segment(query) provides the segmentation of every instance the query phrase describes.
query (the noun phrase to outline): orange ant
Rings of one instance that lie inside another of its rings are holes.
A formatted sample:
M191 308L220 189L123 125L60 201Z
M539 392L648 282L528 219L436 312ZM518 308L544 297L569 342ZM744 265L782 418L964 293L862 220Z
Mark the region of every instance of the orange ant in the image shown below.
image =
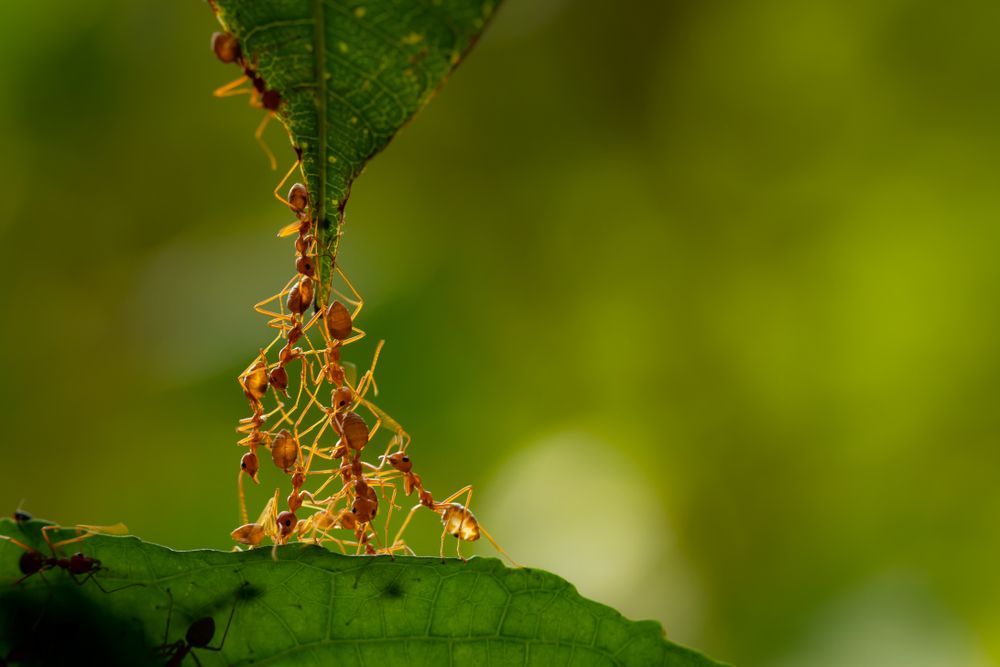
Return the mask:
M456 538L456 554L462 561L467 560L461 555L460 546L462 541L477 541L481 536L485 536L498 552L516 567L520 567L482 526L468 507L471 503L473 487L469 485L459 490L440 502L436 502L430 492L423 487L420 477L412 471L413 463L404 451L400 451L383 458L383 462L388 462L403 478L407 497L416 489L420 502L411 509L393 541L394 545L401 544L401 538L414 514L420 507L425 507L440 515L444 528L441 537L440 557L444 560L444 547L445 535L450 534ZM463 494L467 494L464 505L453 501Z
M167 593L170 600L168 614L163 643L158 648L158 652L167 659L166 667L179 667L189 654L198 666L202 666L198 656L194 653L194 649L222 652L243 588L237 592L219 647L208 646L215 634L216 626L214 618L210 616L202 617L194 620L187 629L184 639L179 639L174 642L169 642L169 632L174 601L171 591L167 588ZM249 584L244 582L244 588Z
M257 521L252 523L246 523L232 531L231 536L236 542L252 547L257 547L262 543L265 537L270 537L276 547L287 542L295 530L298 521L295 513L291 511L277 512L278 501L280 490L276 489L273 497L269 499Z
M256 70L246 59L236 37L228 33L215 32L212 36L212 49L220 61L226 64L236 63L243 69L243 76L217 89L213 94L218 98L250 93L250 105L268 112L255 132L255 138L266 154L273 170L277 167L277 162L273 153L263 139L263 134L271 118L281 105L281 95L276 90L268 89L265 83ZM248 80L251 84L251 88L241 88Z

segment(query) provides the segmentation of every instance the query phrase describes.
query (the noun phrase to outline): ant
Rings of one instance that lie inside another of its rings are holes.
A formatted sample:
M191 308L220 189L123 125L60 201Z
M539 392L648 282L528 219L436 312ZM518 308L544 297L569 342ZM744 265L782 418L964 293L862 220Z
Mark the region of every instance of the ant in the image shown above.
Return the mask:
M218 98L250 93L250 105L268 112L255 132L255 137L267 156L273 170L277 167L277 162L273 153L263 139L263 134L270 120L281 104L281 95L276 90L268 89L262 78L256 71L255 67L246 60L238 40L233 34L216 32L212 36L212 50L220 61L226 64L237 63L243 71L243 76L217 89L213 94ZM240 88L248 80L251 84L251 88Z
M201 663L194 649L220 652L223 648L240 598L243 591L249 584L245 581L237 593L220 643L217 647L209 646L215 634L216 626L214 617L208 616L195 619L188 628L185 634L185 638L172 642L168 642L172 611L174 603L172 592L167 588L167 593L170 600L168 615L163 644L158 647L158 652L167 659L166 667L179 667L189 654L195 662L200 667Z
M466 560L460 552L461 541L477 541L484 535L497 551L516 567L520 567L482 526L468 507L471 503L473 489L471 485L466 486L437 503L430 492L424 488L421 478L412 471L413 463L405 452L399 451L382 458L384 463L388 463L403 477L405 490L408 497L415 489L418 493L419 503L411 509L393 541L394 546L402 544L401 538L416 511L423 506L440 515L444 527L441 536L440 558L444 561L444 547L445 535L450 534L456 538L456 554L462 561ZM467 494L464 505L453 501L463 494Z
M105 588L94 576L103 569L101 561L78 552L68 557L60 557L57 552L58 548L90 537L95 533L89 532L68 539L52 542L48 533L53 530L61 530L61 526L49 525L41 529L42 537L52 552L52 556L46 556L39 551L9 536L0 535L0 539L8 541L23 549L24 552L19 559L19 569L22 575L13 585L18 585L36 574L48 583L44 576L44 572L56 569L61 569L67 572L77 585L83 585L90 579L103 593L111 593L142 584L134 583L111 590Z

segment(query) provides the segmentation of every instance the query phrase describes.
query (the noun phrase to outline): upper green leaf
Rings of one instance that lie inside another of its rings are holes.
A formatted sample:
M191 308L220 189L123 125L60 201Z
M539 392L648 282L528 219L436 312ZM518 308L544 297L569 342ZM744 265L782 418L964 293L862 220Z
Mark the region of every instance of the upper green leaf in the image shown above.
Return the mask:
M352 184L365 165L430 98L473 45L491 17L497 3L493 0L212 0L223 28L238 39L244 56L268 87L282 95L277 115L288 130L294 146L300 153L318 227L320 276L329 277L335 259L346 201Z
M7 583L19 577L18 562L24 551L10 542L0 542L0 656L6 656L13 647L26 653L24 664L62 664L67 660L108 664L165 664L167 660L153 656L156 645L180 641L196 618L213 617L216 629L209 645L219 646L230 614L233 620L221 652L194 649L203 664L334 665L657 665L707 667L717 663L665 640L659 623L629 621L610 608L582 598L571 585L551 573L530 569L510 569L496 559L474 558L467 562L434 558L345 556L314 546L292 545L279 548L241 552L199 551L177 552L130 537L93 536L62 551L79 551L102 562L95 579L107 592L90 580L74 586L68 573L57 568L43 573L51 587L36 574L14 589ZM20 525L3 519L0 531L47 553L38 520Z

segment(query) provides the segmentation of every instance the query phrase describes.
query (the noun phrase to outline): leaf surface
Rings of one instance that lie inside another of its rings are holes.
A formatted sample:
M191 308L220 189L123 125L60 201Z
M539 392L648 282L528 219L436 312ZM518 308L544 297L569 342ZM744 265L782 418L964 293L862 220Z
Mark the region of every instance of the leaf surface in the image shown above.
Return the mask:
M153 648L163 642L169 616L168 643L180 640L195 619L213 617L216 628L210 645L218 646L231 613L232 621L222 652L194 649L204 665L547 665L656 665L706 667L717 664L701 655L666 641L659 623L629 621L610 608L582 598L571 585L554 575L540 570L507 568L496 558L474 558L467 562L434 558L345 556L314 546L291 545L278 548L275 561L269 548L244 552L198 551L176 552L135 538L97 535L62 550L78 550L103 564L96 578L107 594L91 580L75 586L68 573L57 569L30 578L16 588L7 583L19 577L18 562L24 550L8 541L0 542L0 652L20 647L43 664L55 664L71 655L101 647L104 664L165 664L166 659L153 657ZM21 525L3 519L0 531L47 553L37 520Z
M497 3L492 0L212 0L218 19L225 29L239 40L244 55L270 89L280 92L282 103L277 113L301 159L318 226L320 286L325 291L332 272L343 221L343 211L353 182L367 163L431 97L474 44L492 16Z

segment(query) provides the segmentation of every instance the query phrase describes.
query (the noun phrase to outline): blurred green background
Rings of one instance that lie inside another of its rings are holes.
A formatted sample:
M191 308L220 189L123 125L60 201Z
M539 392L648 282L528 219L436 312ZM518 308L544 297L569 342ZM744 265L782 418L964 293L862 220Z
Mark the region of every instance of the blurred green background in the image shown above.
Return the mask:
M996 665L1000 660L1000 409L1000 261L999 3L970 0L698 2L508 0L487 36L438 97L369 168L353 190L341 259L368 302L360 325L373 335L348 357L363 364L374 340L388 339L379 374L382 405L409 428L423 479L437 494L473 482L476 514L517 560L563 574L589 596L664 623L669 636L741 665ZM279 288L291 272L291 244L273 236L289 216L269 195L278 178L251 137L260 115L240 99L214 100L210 92L236 75L208 51L215 20L205 3L138 0L39 3L20 0L0 3L0 139L0 291L3 436L0 503L65 523L127 523L136 535L181 548L226 547L237 520L235 422L247 409L234 378L268 334L249 305ZM437 553L438 525L427 515L411 534L422 553ZM292 151L276 126L268 137L286 166Z

